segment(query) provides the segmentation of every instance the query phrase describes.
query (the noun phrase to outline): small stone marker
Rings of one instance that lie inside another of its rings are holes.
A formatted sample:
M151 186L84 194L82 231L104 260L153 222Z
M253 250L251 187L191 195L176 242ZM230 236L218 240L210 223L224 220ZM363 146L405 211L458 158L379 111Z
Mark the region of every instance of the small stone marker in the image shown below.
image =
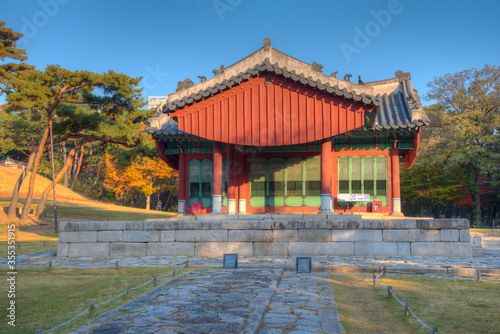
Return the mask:
M223 259L223 268L226 269L234 269L238 268L238 254L224 254Z
M296 260L296 272L299 273L311 273L312 265L311 257L297 257Z

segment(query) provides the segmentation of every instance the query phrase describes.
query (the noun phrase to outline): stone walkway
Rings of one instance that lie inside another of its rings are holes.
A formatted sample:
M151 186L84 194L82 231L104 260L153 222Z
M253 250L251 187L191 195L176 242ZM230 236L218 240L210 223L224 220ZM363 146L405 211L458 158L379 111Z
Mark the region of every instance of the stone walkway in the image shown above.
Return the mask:
M270 304L261 324L259 334L270 334L293 333L299 334L312 333L343 333L345 332L340 322L331 288L328 284L328 275L324 273L298 274L292 271L285 271Z
M187 273L137 300L108 313L95 320L93 324L80 329L74 333L112 334L127 333L199 333L222 334L226 333L267 334L344 333L328 281L327 273L298 274L280 269L245 269L221 270L204 270Z

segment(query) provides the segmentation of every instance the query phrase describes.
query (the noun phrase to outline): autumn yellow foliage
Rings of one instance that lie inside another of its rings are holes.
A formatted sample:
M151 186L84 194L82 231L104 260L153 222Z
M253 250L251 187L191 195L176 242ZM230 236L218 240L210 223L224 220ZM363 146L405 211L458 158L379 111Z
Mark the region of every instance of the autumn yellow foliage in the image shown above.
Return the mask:
M141 157L134 160L131 165L123 169L118 168L113 162L111 154L105 154L105 162L106 168L104 186L109 190L113 190L118 198L122 198L126 192L131 190L136 189L145 195L147 199L147 208L149 208L150 196L159 191L168 190L173 196L177 196L178 182L178 172L167 165L158 157L153 158Z

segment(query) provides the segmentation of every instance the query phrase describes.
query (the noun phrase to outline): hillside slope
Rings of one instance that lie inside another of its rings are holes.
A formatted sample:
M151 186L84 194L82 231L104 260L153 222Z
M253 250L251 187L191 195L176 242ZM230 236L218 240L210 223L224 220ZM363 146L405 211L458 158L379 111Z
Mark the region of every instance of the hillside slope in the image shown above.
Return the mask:
M0 166L0 193L3 192L11 193L16 182L22 172L22 169L17 169ZM56 190L57 196L73 198L76 200L85 200L85 197L59 184L56 186ZM42 193L45 189L52 181L45 178L43 176L37 175L35 182L35 197L40 197ZM27 193L31 174L30 172L21 187L21 193Z

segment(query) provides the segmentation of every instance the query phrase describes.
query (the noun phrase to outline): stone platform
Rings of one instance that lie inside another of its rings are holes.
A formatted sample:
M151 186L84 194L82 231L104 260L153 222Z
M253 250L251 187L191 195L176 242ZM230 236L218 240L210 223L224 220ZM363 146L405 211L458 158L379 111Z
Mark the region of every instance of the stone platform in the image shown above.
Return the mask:
M359 216L351 215L347 217L340 215L293 215L251 215L237 216L215 215L183 217L169 220L151 221L61 222L58 252L58 257L132 257L155 256L219 257L226 253L237 253L242 257L265 256L367 256L402 257L416 256L429 257L472 257L469 228L469 222L464 219L363 219Z

